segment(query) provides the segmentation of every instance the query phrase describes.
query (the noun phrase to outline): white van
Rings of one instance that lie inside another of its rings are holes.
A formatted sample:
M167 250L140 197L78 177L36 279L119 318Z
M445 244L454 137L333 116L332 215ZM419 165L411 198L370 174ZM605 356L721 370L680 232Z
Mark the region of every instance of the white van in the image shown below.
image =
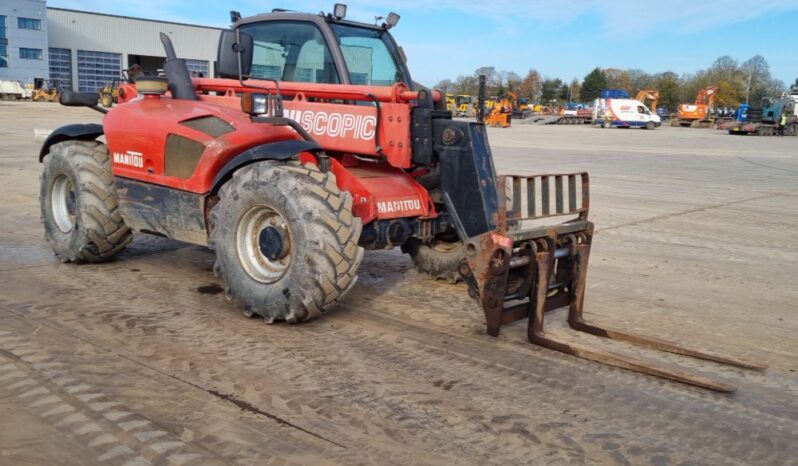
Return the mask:
M642 102L632 99L599 99L594 102L593 119L593 123L601 126L605 128L616 127L639 127L650 129L661 126L661 118L657 114L650 111Z

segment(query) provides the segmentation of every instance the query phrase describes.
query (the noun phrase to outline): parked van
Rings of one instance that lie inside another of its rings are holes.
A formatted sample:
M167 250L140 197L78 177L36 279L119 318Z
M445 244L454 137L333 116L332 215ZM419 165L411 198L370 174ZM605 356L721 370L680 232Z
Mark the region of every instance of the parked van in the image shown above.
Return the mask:
M632 99L615 99L611 98L603 99L599 98L594 102L593 117L593 122L605 128L616 127L639 127L650 129L661 126L661 117L655 113L651 112L642 102Z

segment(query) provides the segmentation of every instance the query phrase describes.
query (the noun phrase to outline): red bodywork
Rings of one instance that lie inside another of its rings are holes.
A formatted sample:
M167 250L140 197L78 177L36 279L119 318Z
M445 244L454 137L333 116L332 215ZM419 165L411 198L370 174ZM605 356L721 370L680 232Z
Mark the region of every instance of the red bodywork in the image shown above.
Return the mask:
M214 189L214 178L232 158L251 147L274 142L302 139L291 127L255 123L240 108L240 95L245 92L269 92L242 86L238 81L222 79L194 79L200 101L178 100L156 95L138 96L134 85L124 84L120 93L120 104L106 115L103 124L113 163L113 175L200 194L211 194ZM406 170L411 168L410 125L411 102L419 96L402 84L387 87L280 82L281 93L285 98L285 115L304 127L331 157L331 170L336 174L338 187L353 194L354 212L365 224L373 220L406 217L435 217L436 213L427 192ZM191 177L185 178L164 175L166 139L172 133L205 145L205 149ZM208 116L215 116L233 127L234 131L215 138L180 123ZM380 119L377 136L377 106L337 103L342 101L379 102ZM300 155L300 161L315 163L315 157L308 152ZM377 150L377 140L382 149L381 154ZM439 101L440 93L434 93L434 98Z

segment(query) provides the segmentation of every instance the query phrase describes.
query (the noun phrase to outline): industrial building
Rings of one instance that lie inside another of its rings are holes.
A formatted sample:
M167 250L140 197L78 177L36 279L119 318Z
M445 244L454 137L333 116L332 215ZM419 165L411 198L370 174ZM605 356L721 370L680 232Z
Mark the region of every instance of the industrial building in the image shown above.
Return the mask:
M34 77L48 77L48 56L47 52L48 32L46 1L42 0L1 0L0 5L0 79L18 80L23 83L31 82Z
M172 39L179 57L186 58L190 71L212 77L220 29L211 27L49 7L44 0L1 0L0 5L0 79L10 79L30 83L36 78L45 78L60 89L93 92L119 79L121 72L134 65L140 65L146 74L156 74L164 59L163 47L159 39L159 32L167 33Z

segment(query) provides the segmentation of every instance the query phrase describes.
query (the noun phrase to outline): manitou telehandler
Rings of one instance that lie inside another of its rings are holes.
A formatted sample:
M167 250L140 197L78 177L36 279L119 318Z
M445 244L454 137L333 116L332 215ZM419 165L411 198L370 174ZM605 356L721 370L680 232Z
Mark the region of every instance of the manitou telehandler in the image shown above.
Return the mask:
M268 321L307 321L336 305L354 285L364 249L403 248L421 270L438 277L464 280L486 315L488 333L495 336L502 325L529 317L528 336L532 342L561 352L720 391L733 391L731 385L682 370L560 341L543 332L544 312L568 305L570 325L579 331L750 368L757 365L686 349L659 339L641 337L588 324L581 318L593 226L588 220L588 173L496 176L484 124L453 120L440 92L416 88L400 50L389 32L400 18L392 12L381 26L345 20L346 6L337 3L332 14L302 14L280 10L247 18L232 13L233 28L221 32L215 78L191 78L184 60L178 59L169 36L160 35L166 51L165 78L145 76L119 86L119 105L107 110L97 104L97 94L63 93L61 104L90 107L105 114L102 124L74 124L55 130L43 145L39 156L44 165L41 187L41 206L46 237L62 262L105 262L120 253L136 231L208 246L216 251L215 271L246 315L260 315Z

